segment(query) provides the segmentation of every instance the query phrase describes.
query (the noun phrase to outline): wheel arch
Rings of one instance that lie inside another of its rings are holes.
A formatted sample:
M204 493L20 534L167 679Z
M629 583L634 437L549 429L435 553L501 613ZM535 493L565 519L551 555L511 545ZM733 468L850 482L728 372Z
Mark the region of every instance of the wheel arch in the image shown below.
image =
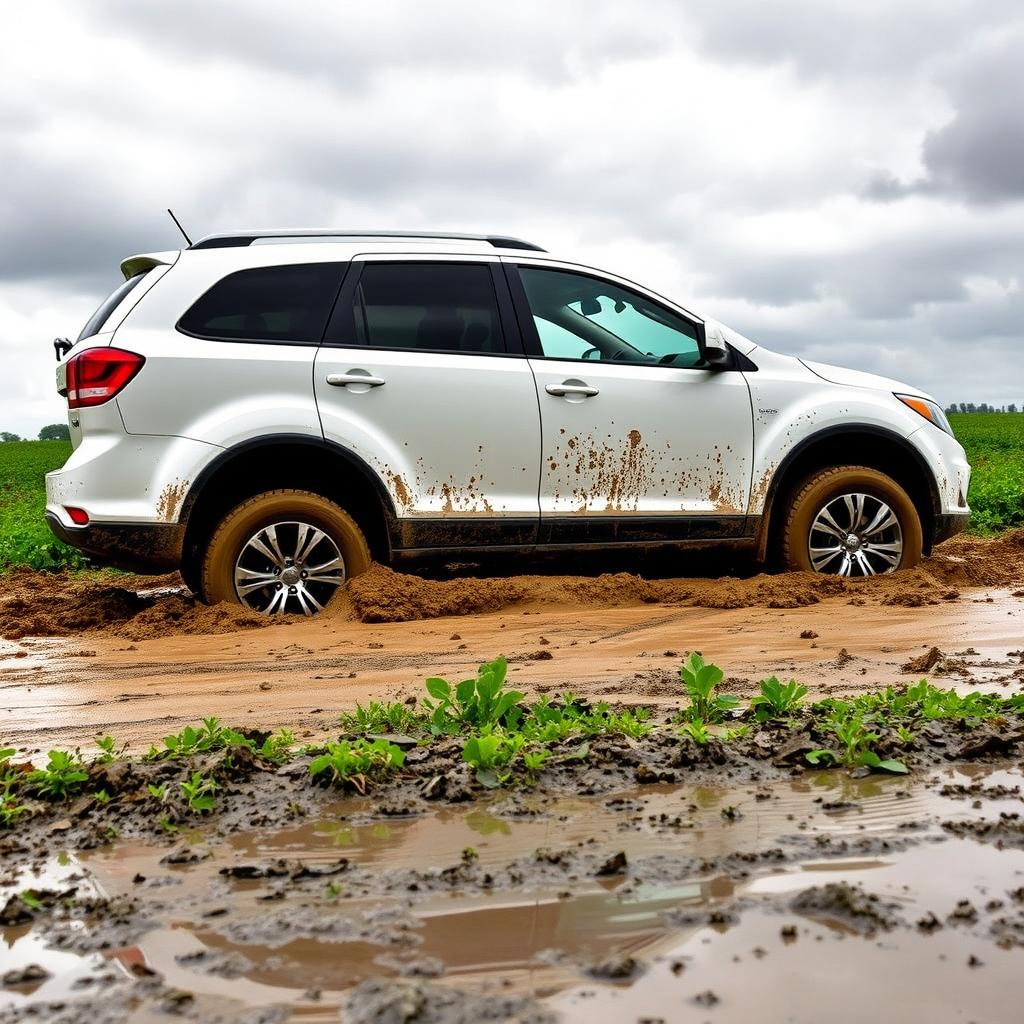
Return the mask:
M889 475L908 492L921 518L925 555L930 553L935 531L936 518L941 511L941 497L936 480L924 456L908 439L897 433L872 424L855 424L825 428L806 438L787 453L772 476L768 486L758 532L756 549L758 560L763 561L776 550L786 501L800 482L817 470L833 465L864 465Z
M182 505L179 521L185 525L181 572L190 586L196 583L196 568L212 526L220 516L240 502L261 492L285 487L310 490L334 501L352 516L365 534L373 557L382 562L389 562L397 528L397 513L390 495L379 477L362 458L340 445L322 438L305 435L275 434L240 443L221 453L205 467L192 483Z

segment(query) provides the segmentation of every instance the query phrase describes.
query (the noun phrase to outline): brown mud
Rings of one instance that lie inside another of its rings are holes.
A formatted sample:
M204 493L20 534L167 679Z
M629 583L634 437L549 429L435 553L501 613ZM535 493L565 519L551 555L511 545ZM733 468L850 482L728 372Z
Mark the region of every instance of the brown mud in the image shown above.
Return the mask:
M1016 1019L1017 978L1024 945L1024 848L977 839L971 824L997 821L1020 805L1021 771L1016 761L942 765L907 778L853 777L844 771L810 772L776 782L703 780L622 789L613 796L517 792L395 813L372 797L338 798L297 784L298 812L273 802L250 824L242 814L164 835L116 837L84 850L74 829L50 828L42 835L6 840L0 887L0 929L5 951L0 1023L93 1024L97 1021L342 1021L351 1024L470 1021L564 1024L647 1021L852 1020L1004 1021ZM240 812L260 805L242 798Z
M727 580L644 579L628 576L429 580L377 569L354 582L350 602L369 618L423 616L412 621L364 622L341 609L317 619L268 620L235 606L203 607L182 591L176 578L101 580L30 573L8 574L0 607L0 633L17 639L0 640L0 740L29 753L53 746L90 746L97 733L110 733L136 750L209 714L230 722L258 721L265 728L287 725L305 739L330 734L337 711L371 700L419 698L426 677L466 678L482 662L504 653L516 688L532 694L570 689L584 697L676 706L680 692L678 666L688 650L699 650L727 670L726 690L747 698L765 676L796 677L818 698L927 677L939 683L985 689L1016 686L1024 676L1024 531L993 540L956 537L917 570L859 583L793 575ZM485 596L495 610L467 613L477 591ZM804 586L823 590L811 604ZM526 593L524 579L537 580L537 591ZM706 594L703 606L693 602L694 591Z

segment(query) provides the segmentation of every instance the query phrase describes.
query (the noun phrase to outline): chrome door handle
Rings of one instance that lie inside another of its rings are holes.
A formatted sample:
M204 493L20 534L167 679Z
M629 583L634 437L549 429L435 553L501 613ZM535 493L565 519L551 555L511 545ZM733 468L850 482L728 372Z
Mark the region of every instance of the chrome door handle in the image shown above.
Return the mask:
M599 394L599 389L586 385L566 382L561 384L550 384L546 385L545 389L547 393L553 396L563 396L576 395L584 397L592 397Z
M371 375L364 371L353 370L345 373L328 374L326 380L329 385L343 387L351 385L363 385L371 388L382 386L387 382L384 378Z

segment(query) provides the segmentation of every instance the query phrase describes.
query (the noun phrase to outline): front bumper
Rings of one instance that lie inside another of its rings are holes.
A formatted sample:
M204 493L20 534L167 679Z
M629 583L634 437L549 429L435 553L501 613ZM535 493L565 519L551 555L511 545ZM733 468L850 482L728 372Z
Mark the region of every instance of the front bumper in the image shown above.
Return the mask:
M179 568L181 564L185 529L184 524L136 524L94 523L81 527L68 527L52 512L46 511L46 520L51 530L58 539L82 551L99 565L142 574L159 574Z

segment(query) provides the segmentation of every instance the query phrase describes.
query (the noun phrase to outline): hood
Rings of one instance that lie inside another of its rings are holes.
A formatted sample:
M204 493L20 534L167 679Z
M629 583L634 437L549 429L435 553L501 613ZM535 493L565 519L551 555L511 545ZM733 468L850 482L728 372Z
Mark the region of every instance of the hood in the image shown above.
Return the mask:
M932 397L917 388L897 380L865 372L802 359L801 363L813 373L824 380L834 384L904 394L914 395L926 398Z

